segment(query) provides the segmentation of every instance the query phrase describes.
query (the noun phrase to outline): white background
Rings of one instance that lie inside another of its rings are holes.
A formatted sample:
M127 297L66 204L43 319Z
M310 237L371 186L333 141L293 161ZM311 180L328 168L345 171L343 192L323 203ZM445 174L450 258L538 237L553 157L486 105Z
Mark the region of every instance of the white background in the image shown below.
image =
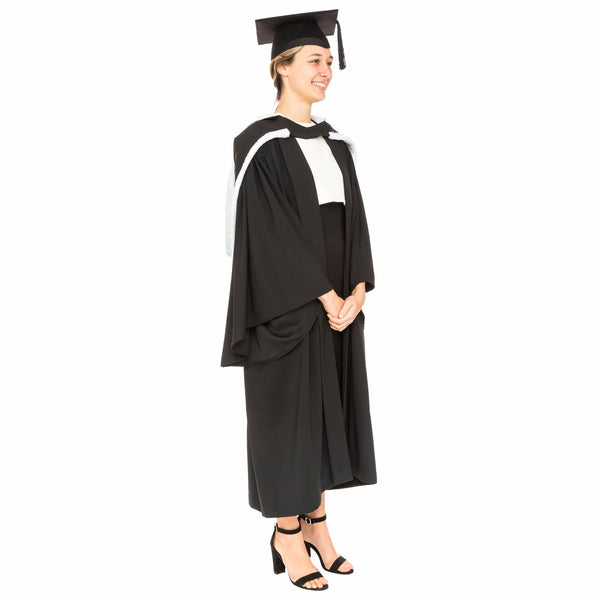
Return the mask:
M257 4L106 1L5 2L0 11L0 304L0 597L7 599L182 599L299 595L285 576L273 576L268 542L274 524L247 505L243 370L220 367L231 263L224 250L224 198L234 136L254 119L274 110L275 91L268 74L270 47L257 45L254 18L337 7L333 4L272 1ZM356 572L348 578L330 575L329 598L478 599L599 598L599 548L600 250L598 209L600 149L599 24L590 1L419 2L346 2L338 5L348 68L338 70L335 35L330 38L336 61L327 99L312 109L357 143L359 174L372 240L377 287L366 298L366 348L379 482L375 485L328 493L329 528L337 550L354 562Z

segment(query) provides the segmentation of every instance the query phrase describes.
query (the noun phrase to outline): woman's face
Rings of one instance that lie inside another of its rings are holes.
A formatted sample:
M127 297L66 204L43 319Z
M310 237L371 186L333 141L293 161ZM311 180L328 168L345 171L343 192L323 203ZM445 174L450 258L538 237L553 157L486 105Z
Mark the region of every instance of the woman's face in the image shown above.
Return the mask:
M310 103L325 100L325 92L332 78L332 71L331 67L333 60L330 49L315 45L305 45L295 56L292 63L278 68L279 72L287 81L288 91Z

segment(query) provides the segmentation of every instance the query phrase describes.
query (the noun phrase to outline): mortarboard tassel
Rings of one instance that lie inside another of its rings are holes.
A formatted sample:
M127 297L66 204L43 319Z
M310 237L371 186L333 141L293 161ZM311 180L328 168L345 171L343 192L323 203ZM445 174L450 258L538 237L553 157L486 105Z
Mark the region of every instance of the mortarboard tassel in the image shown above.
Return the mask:
M346 69L346 64L345 59L342 38L340 24L336 18L337 30L337 42L339 58L339 66L340 70Z

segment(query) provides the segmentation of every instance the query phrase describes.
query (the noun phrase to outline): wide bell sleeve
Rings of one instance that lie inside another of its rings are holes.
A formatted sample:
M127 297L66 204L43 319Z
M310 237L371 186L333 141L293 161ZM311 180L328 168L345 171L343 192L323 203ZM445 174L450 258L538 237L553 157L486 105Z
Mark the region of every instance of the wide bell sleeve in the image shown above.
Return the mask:
M350 181L352 192L353 205L351 219L350 267L350 292L352 292L358 283L365 282L365 292L371 291L375 285L374 271L369 232L364 204L352 156L348 148L346 152L349 166Z
M264 144L254 155L243 177L237 201L230 291L221 366L238 366L251 365L276 359L292 349L309 331L323 305L317 298L334 288L320 265L303 224L297 212L291 184L276 139Z

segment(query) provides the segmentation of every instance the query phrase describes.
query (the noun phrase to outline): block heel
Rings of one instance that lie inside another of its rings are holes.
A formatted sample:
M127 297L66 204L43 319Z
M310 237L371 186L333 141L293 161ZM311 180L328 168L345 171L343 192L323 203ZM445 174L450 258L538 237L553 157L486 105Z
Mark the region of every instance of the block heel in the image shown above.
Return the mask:
M276 550L273 545L271 545L273 565L273 569L275 574L280 574L285 572L285 566L280 555Z

